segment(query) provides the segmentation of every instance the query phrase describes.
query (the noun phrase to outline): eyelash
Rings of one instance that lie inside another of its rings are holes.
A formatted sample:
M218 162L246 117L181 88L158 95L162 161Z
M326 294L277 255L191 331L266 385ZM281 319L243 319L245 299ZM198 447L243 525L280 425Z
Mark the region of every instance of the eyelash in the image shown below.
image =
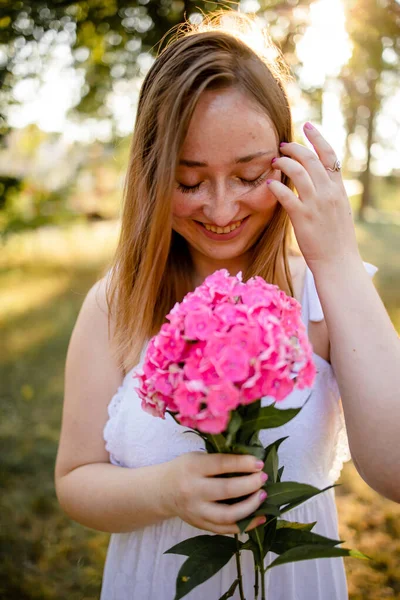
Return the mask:
M262 183L266 178L268 176L264 175L260 176L254 180L246 180L241 178L242 183L251 187L256 187ZM200 187L200 183L194 186L186 186L180 183L178 183L177 188L183 193L195 193L198 189Z

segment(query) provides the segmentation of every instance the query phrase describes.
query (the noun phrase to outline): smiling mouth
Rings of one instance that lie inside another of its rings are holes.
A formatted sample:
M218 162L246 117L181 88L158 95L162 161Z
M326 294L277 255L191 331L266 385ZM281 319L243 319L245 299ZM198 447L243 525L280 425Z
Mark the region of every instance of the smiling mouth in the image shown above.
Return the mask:
M209 231L219 234L226 234L231 232L238 228L242 224L245 219L246 218L243 219L235 222L230 225L225 227L221 227L207 224L200 221L196 221L199 223Z

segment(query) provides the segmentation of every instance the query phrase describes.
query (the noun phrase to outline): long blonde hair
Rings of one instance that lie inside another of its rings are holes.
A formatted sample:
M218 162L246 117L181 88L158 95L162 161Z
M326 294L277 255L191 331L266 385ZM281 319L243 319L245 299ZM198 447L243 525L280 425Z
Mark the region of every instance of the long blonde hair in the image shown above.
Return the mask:
M157 57L145 78L141 88L125 183L120 239L109 269L107 281L107 299L109 319L113 318L115 355L122 370L129 370L137 363L146 340L158 331L171 307L193 288L193 267L186 240L172 229L171 200L178 157L196 104L204 90L234 87L251 97L270 118L275 128L278 141L292 142L292 123L288 100L283 86L287 73L281 56L270 42L265 43L266 54L251 48L242 36L254 27L254 20L248 16L231 10L219 10L205 17L201 25L183 24ZM243 274L244 280L259 274L268 282L276 284L289 295L294 296L288 261L292 231L289 217L278 202L273 216L253 249L248 269ZM290 186L285 175L281 181ZM229 17L229 31L225 26Z

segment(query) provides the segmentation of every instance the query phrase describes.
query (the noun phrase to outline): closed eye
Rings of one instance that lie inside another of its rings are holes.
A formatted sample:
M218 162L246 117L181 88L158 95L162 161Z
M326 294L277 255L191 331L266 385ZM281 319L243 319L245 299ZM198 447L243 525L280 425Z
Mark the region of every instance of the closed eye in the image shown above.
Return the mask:
M265 181L267 174L263 174L253 180L248 180L241 178L239 178L241 182L245 185L251 186L252 187L256 187ZM199 188L202 182L199 183L193 186L187 186L178 182L177 188L183 193L192 193L196 192Z

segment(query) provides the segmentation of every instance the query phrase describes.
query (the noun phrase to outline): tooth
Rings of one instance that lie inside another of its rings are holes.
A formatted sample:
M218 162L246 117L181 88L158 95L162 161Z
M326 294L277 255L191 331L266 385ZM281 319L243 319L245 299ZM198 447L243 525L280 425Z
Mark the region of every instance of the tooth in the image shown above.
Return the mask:
M203 224L207 230L216 233L220 234L224 233L225 234L230 232L234 230L240 226L243 220L241 220L236 222L229 226L224 227L224 228L211 225L203 223Z

